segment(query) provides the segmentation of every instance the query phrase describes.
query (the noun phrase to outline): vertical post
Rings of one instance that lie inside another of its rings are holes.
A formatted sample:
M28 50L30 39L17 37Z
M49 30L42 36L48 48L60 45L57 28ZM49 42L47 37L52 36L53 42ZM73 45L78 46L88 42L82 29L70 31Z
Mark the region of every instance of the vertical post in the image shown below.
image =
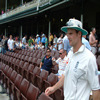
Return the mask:
M48 38L49 40L51 29L51 21L49 21L48 33Z
M23 0L21 0L21 4L23 5Z
M83 14L81 14L81 21L83 24Z
M20 27L20 39L22 39L22 24Z
M5 0L5 12L7 12L7 0Z
M81 9L81 21L83 24L83 0L80 2L82 2Z
M6 27L5 30L5 37L7 35L6 32Z
M38 3L37 8L37 12L39 10L39 6L40 0L37 0Z

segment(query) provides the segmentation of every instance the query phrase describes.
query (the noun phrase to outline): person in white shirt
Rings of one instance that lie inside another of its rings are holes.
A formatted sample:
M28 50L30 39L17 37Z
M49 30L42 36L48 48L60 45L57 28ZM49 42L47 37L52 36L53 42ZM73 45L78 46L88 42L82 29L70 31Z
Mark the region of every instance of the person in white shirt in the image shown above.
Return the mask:
M69 40L69 42L72 47L68 54L67 59L68 57L68 63L66 67L65 72L60 79L54 86L50 87L49 87L45 90L45 94L48 95L52 94L53 93L59 88L63 86L64 86L64 100L89 100L90 93L92 90L93 96L93 100L100 100L100 87L98 75L98 71L96 61L96 59L92 52L85 47L82 43L82 35L87 35L87 31L86 30L82 28L82 23L78 20L74 19L70 19L66 24L67 26L62 27L61 30L68 34L67 35Z
M59 50L63 48L64 47L63 42L63 33L60 33L60 36L57 41L58 49Z
M67 66L67 62L66 51L64 49L60 49L59 52L60 57L59 57L56 61L54 57L52 58L53 62L53 64L58 64L59 69L57 74L55 74L59 77L57 78L60 79L62 75L63 73L64 75L66 64Z
M12 39L12 35L10 35L10 37L8 41L8 51L13 52L14 48L14 40Z
M57 39L56 34L54 34L54 38L53 43L57 43Z
M26 49L25 48L27 44L26 42L27 36L27 35L25 35L22 40L22 49Z

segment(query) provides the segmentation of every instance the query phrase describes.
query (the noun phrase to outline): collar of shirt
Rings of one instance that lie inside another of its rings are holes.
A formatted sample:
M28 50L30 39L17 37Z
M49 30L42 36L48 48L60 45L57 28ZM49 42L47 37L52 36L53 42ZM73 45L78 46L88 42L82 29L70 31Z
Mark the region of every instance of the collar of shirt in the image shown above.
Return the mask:
M72 54L76 54L80 52L83 52L85 48L85 45L83 43L82 45L77 52L76 52ZM72 53L73 51L73 46L71 49Z
M47 57L49 56L46 56L47 59L51 57L52 56Z

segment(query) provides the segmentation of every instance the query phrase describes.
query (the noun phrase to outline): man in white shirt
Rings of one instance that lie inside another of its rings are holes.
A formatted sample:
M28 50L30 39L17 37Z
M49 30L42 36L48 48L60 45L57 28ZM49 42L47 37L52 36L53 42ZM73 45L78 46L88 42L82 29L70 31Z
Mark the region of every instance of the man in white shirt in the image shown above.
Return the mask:
M61 78L54 86L50 87L49 87L45 90L45 94L48 95L52 94L53 93L59 88L63 86L64 86L64 100L89 100L90 93L92 90L93 96L93 100L100 100L100 87L98 75L98 71L96 61L96 59L92 52L85 47L82 43L82 35L87 35L87 31L86 30L82 28L82 23L78 20L74 19L70 19L66 24L67 26L62 27L61 30L68 34L67 35L69 40L69 42L72 47L68 54L67 59L68 57L68 63L65 70L65 73Z
M60 57L59 57L56 61L54 57L52 58L53 62L53 64L58 64L59 69L57 74L55 74L59 77L57 78L60 79L62 75L63 73L64 75L66 64L67 66L67 62L66 51L64 49L60 49L59 52Z
M26 45L26 43L27 35L25 35L22 40L22 49L25 49Z
M58 49L58 50L62 49L64 45L63 44L63 33L60 33L60 36L57 41Z
M10 35L10 37L8 41L8 51L13 52L14 48L14 42L12 38L12 35Z

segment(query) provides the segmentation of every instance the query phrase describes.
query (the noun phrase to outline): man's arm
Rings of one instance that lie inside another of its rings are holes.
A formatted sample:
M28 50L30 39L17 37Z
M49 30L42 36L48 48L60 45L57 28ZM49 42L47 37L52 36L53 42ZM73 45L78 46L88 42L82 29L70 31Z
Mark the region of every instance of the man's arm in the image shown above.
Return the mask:
M97 40L93 41L91 36L89 36L89 41L90 45L92 45L98 42Z
M93 95L93 100L100 100L100 90L94 90L92 91Z
M45 93L47 96L53 93L58 89L64 85L64 78L65 76L63 74L62 76L58 82L53 86L52 87L48 87L45 91Z
M41 61L40 64L40 69L42 67L43 63Z

